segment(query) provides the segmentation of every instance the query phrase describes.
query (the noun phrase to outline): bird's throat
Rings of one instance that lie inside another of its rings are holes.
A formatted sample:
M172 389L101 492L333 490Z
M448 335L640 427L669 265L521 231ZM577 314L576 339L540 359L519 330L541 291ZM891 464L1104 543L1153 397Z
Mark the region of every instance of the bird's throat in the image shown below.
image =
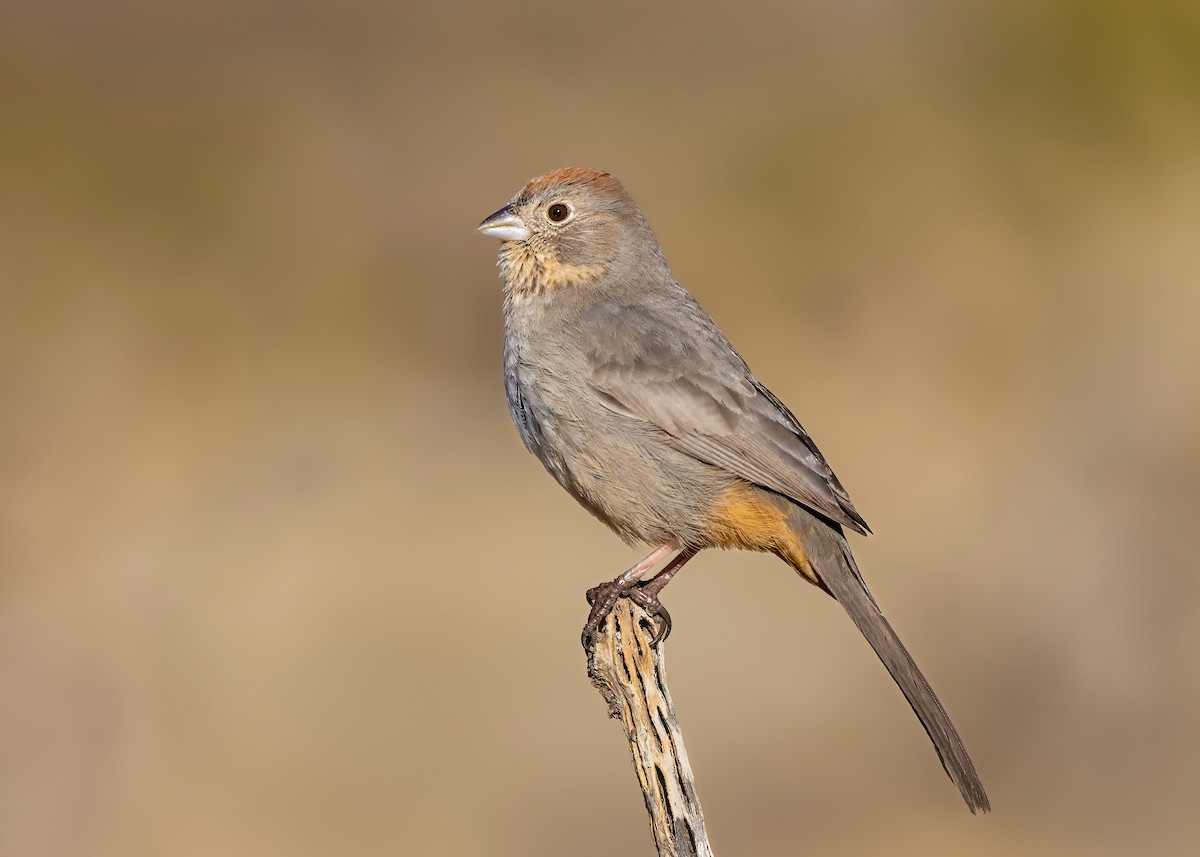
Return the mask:
M554 252L540 248L529 242L508 241L502 244L499 260L499 266L509 298L516 301L543 295L553 290L585 284L594 281L604 274L608 268L607 263L581 264L567 262L558 258Z

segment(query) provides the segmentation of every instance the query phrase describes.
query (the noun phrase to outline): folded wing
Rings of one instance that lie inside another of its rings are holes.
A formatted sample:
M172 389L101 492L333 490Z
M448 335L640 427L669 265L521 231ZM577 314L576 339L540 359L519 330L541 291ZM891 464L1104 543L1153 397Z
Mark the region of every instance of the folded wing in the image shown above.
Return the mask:
M744 361L694 300L689 300L686 313L673 312L667 319L644 308L607 303L598 306L582 320L581 342L590 361L592 386L607 407L630 418L652 423L666 433L681 451L787 497L829 519L864 534L870 530L816 446L793 414L768 390L755 379Z

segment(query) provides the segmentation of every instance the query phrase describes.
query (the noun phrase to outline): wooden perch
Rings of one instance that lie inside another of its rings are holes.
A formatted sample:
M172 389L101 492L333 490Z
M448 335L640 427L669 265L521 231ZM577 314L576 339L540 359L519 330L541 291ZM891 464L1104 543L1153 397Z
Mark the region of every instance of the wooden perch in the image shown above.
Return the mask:
M656 628L654 620L639 606L627 598L620 598L595 638L595 644L588 649L588 675L608 704L610 717L621 720L629 742L633 762L644 797L659 857L713 857L683 740L665 680L662 646L651 646Z

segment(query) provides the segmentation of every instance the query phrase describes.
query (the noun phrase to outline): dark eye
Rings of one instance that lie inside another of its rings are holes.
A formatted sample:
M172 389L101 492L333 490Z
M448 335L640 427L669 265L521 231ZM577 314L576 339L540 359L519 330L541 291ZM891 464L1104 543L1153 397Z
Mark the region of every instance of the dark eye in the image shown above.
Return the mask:
M547 215L550 220L554 222L562 222L570 215L570 209L565 204L559 203L554 203L547 210Z

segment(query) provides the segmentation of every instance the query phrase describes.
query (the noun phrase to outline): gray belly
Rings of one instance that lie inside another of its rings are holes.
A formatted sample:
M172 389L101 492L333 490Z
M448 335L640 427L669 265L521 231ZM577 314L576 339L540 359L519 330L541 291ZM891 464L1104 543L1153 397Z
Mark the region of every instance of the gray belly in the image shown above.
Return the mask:
M628 542L640 541L652 544L703 545L707 518L714 499L739 480L727 472L697 460L673 447L667 434L652 424L608 410L590 390L580 395L559 379L544 378L531 385L520 370L510 373L508 388L510 411L528 449L536 455L550 473L578 501Z

